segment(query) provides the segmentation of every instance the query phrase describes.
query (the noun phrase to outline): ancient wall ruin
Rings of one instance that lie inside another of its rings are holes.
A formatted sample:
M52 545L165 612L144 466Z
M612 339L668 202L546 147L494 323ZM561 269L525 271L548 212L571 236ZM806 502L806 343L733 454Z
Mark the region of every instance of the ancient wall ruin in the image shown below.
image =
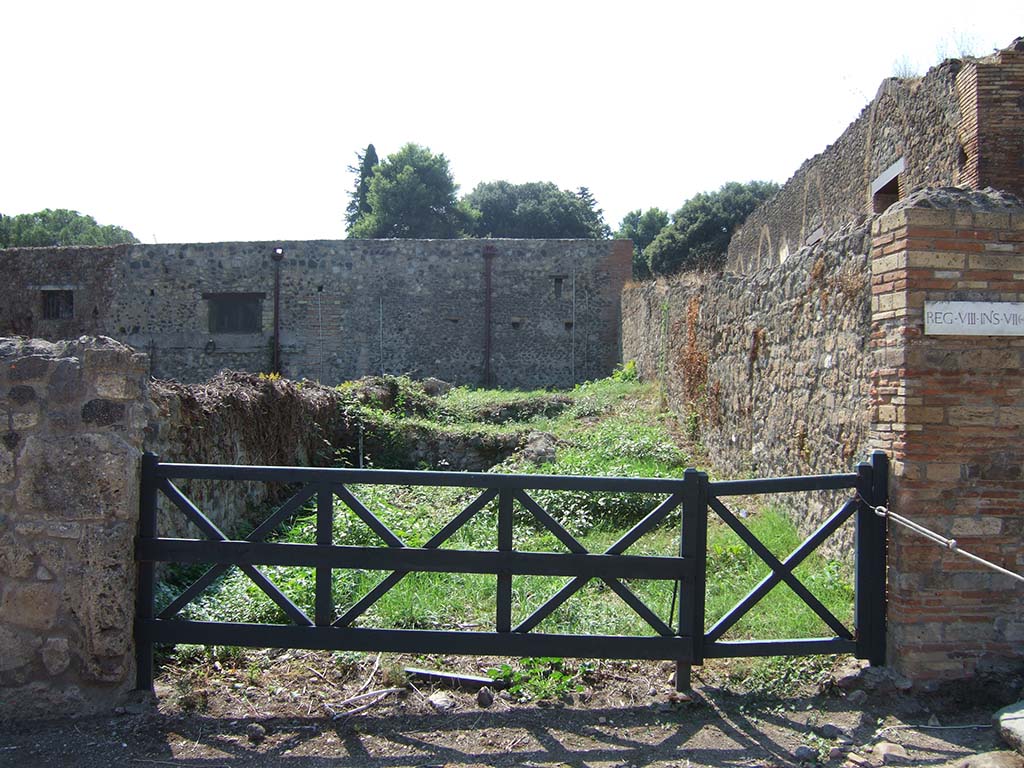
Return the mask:
M768 265L782 263L799 248L814 244L830 232L883 210L917 188L959 185L975 188L991 187L1024 195L1024 167L1019 160L1024 154L1024 37L996 55L982 59L947 60L919 78L889 78L882 83L875 98L833 144L805 162L775 196L758 208L735 233L729 247L726 269L738 273L751 272Z
M0 249L0 272L8 278L0 288L0 332L58 339L87 333L109 335L149 354L153 376L201 382L223 368L256 372L274 370L275 284L280 286L278 305L280 372L287 377L331 383L381 373L431 376L462 384L519 387L566 386L609 374L619 359L619 293L630 272L631 245L628 241L422 240L343 241L118 246L109 248Z
M669 406L700 440L714 469L725 476L775 476L849 470L855 460L864 458L869 424L870 322L868 259L870 223L844 229L793 254L785 266L771 265L747 275L693 274L666 281L631 284L623 294L623 346L625 359L636 361L641 377L662 382ZM815 523L813 514L804 525Z
M891 209L874 224L872 253L871 422L870 445L891 455L893 476L889 507L895 512L955 541L961 548L1017 573L1024 573L1024 293L1024 204L1002 195L943 190L914 195ZM898 526L889 527L889 642L891 663L914 680L957 679L1016 671L1024 664L1024 589L1015 581ZM981 302L961 310L966 316L953 334L926 321L927 302ZM999 333L982 326L979 309L998 316Z

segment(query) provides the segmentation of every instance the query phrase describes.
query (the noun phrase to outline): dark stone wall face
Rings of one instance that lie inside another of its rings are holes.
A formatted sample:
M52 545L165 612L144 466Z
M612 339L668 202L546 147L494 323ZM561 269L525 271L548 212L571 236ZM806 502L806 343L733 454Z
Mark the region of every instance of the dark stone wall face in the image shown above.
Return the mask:
M629 275L631 244L627 241L430 240L381 241L323 241L124 246L95 249L28 249L0 251L0 261L10 279L0 289L7 309L0 332L55 338L89 332L109 335L150 354L153 375L185 381L203 381L221 369L271 371L274 363L274 272L280 279L280 358L282 375L330 383L380 373L432 376L461 384L519 387L565 386L609 374L618 360L619 295ZM212 332L209 306L223 293L256 294L260 328L248 333ZM68 322L39 322L40 285L71 285L85 315ZM279 263L272 258L277 247L284 252Z
M849 471L867 452L872 361L867 349L871 333L871 299L869 266L870 222L840 230L793 254L786 264L766 267L748 275L689 274L667 281L652 281L631 285L623 293L623 358L634 361L642 378L661 382L667 403L684 427L693 429L716 470L724 477L763 477ZM836 496L823 493L808 499L797 493L793 500L797 522L806 533L836 508ZM848 530L838 540L849 542Z

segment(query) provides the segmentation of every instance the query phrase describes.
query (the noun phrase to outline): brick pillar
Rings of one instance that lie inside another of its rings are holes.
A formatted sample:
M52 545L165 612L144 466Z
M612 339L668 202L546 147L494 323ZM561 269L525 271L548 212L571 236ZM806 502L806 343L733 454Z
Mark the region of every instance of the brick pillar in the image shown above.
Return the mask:
M874 223L872 256L872 352L874 356L871 447L887 451L892 457L891 509L957 541L962 548L1024 574L1024 373L1024 335L925 335L925 301L1024 302L1024 208L1000 195L947 189L918 193ZM900 527L891 526L889 550L889 660L902 674L921 682L967 678L987 668L1024 665L1024 584L993 572Z

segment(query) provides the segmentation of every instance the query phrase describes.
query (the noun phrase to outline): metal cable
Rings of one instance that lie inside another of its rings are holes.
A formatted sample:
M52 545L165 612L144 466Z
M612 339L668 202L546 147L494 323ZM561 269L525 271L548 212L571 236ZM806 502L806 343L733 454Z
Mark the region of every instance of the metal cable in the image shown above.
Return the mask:
M875 506L868 504L876 514L904 527L932 541L957 554L961 555L990 569L1024 583L1024 576L1018 574L960 548L956 539L945 537L907 518L893 512L883 505ZM860 497L861 501L867 502Z

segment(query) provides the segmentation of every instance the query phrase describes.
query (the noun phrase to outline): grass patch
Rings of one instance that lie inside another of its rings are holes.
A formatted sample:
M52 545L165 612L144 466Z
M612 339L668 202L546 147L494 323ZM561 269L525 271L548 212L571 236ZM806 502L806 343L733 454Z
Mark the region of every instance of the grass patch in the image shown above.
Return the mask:
M351 408L372 416L394 436L411 427L471 434L544 431L558 440L554 457L539 465L516 455L497 465L493 471L566 475L639 477L680 477L691 460L671 437L672 418L659 407L657 390L626 376L582 385L566 393L489 391L457 388L435 398L398 380L366 397L353 388ZM494 629L496 581L494 575L410 573L353 625L387 628L465 629L485 631ZM420 547L476 497L478 489L351 485L352 493L410 547ZM664 499L662 495L533 490L531 496L593 552L604 552L625 530ZM709 523L706 626L710 627L766 575L770 569L722 522ZM652 635L656 632L601 581L592 581L539 625L536 632L579 634ZM725 635L724 639L813 637L833 634L787 586L781 584ZM192 619L266 623L286 622L281 610L242 574L234 568L186 610ZM852 564L812 555L797 570L797 576L845 624L852 620ZM796 528L781 510L769 508L751 512L744 523L781 560L801 543ZM569 580L564 578L518 576L513 579L513 625L526 618ZM342 614L389 574L348 568L332 572L336 612ZM309 616L313 614L314 572L312 568L268 567L260 569ZM497 510L493 502L450 538L445 548L496 550ZM678 596L671 582L633 580L626 583L666 623L678 622ZM521 551L564 551L564 546L517 505L514 520L514 546ZM334 509L333 542L339 545L378 546L383 542L353 513L338 500ZM678 515L634 544L628 554L675 555L679 552ZM315 515L308 508L275 540L300 543L315 542ZM482 414L511 416L484 424L474 421ZM753 664L750 680L773 672ZM522 672L523 682L539 677L538 668Z

